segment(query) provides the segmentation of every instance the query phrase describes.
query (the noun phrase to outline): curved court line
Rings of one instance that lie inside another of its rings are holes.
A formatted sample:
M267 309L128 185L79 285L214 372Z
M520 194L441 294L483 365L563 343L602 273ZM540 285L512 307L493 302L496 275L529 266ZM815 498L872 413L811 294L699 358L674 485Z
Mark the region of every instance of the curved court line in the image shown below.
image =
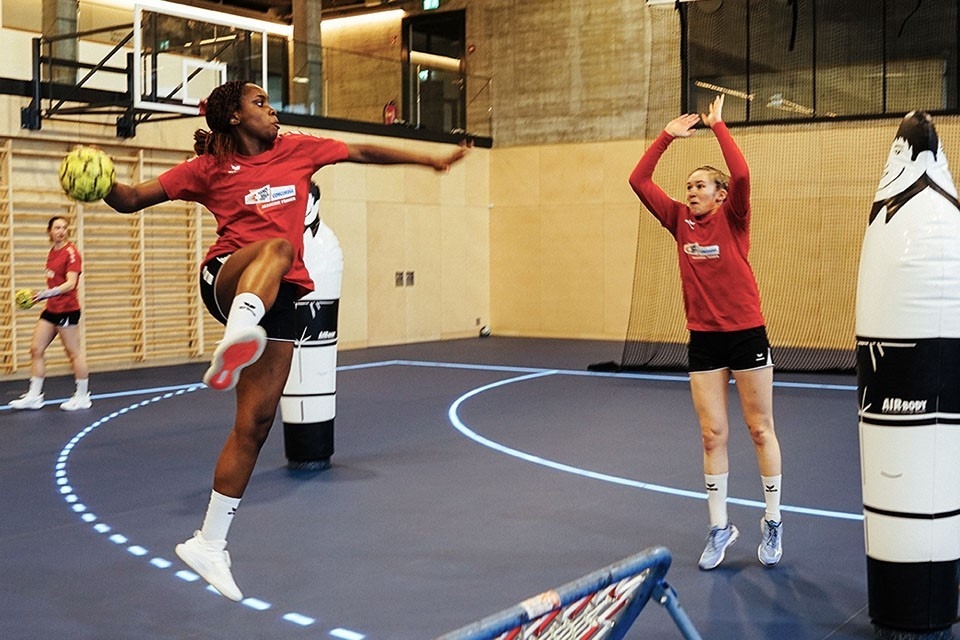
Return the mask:
M502 365L487 365L441 362L405 360L399 359L348 367L343 369L394 365L413 366L437 368L449 368L509 372L523 372L534 373L549 372L554 374L574 376L606 377L677 382L689 382L689 376L685 374L664 374L637 372L607 372L583 370L555 369L548 369L540 367L526 367ZM772 382L774 387L842 391L857 391L857 385L848 385L828 383L814 383L791 381L776 381ZM731 378L730 385L736 384Z
M71 485L67 472L69 457L75 447L88 435L101 426L132 411L166 399L206 388L203 384L196 383L174 387L166 387L169 391L118 410L90 424L75 435L61 450L56 461L54 474L57 490L75 513L87 524L92 524L94 531L107 536L108 541L124 548L129 553L137 557L148 557L151 553L149 549L131 542L130 538L114 529L110 524L102 520L84 504ZM289 612L281 615L281 619L301 627L308 627L316 623L317 619L297 612ZM363 640L365 635L348 629L337 628L327 631L329 636L346 640ZM271 603L252 597L246 597L240 604L258 611L265 611L274 607ZM182 569L175 572L174 576L186 582L204 584L201 577L189 570ZM173 562L162 556L153 556L147 561L153 568L166 569L173 567ZM142 394L149 390L132 391L110 394L105 394L99 397L111 397ZM223 597L211 586L206 585L206 590Z
M690 498L706 499L706 494L649 483L592 471L547 459L503 445L478 434L467 426L460 418L458 414L459 407L467 400L497 387L565 373L558 370L540 370L536 372L502 380L475 388L459 397L448 409L448 418L451 423L460 433L486 447L514 457L560 471L615 484L633 487L644 490ZM780 510L816 516L848 520L863 521L863 515L837 511L825 510L789 505L783 505ZM752 507L765 508L765 504L761 502L737 498L728 498L729 503ZM594 375L591 371L587 375Z
M483 445L511 456L560 471L606 482L683 497L705 499L705 494L628 479L575 467L510 448L479 435L462 422L457 413L460 406L467 400L499 386L556 375L607 377L678 382L687 382L689 376L648 373L622 372L598 372L530 367L402 360L390 360L370 363L337 366L337 371L359 370L393 365L489 371L525 374L476 388L459 397L449 408L448 417L452 425L464 435ZM70 454L82 439L101 426L123 415L156 402L205 388L201 383L97 394L94 399L114 398L156 393L160 394L111 413L90 424L75 435L61 450L56 461L55 474L57 489L74 513L114 544L136 557L148 557L152 553L143 546L132 543L128 537L103 521L84 504L71 486L67 471ZM862 515L784 505L783 510L818 516L862 521ZM774 382L774 386L841 391L855 391L857 386L794 382ZM308 627L317 623L315 618L296 612L281 614L281 620L303 627ZM329 636L346 640L364 640L365 634L342 628L327 631ZM255 610L264 611L274 608L271 603L249 596L241 604ZM152 556L147 563L156 568L167 569L173 567L173 562L161 556ZM199 576L188 570L177 570L174 576L186 582L203 582ZM730 503L763 508L763 503L731 497ZM221 597L212 586L207 585L205 589ZM0 406L0 411L10 409L9 405ZM49 401L44 404L53 404L60 401Z

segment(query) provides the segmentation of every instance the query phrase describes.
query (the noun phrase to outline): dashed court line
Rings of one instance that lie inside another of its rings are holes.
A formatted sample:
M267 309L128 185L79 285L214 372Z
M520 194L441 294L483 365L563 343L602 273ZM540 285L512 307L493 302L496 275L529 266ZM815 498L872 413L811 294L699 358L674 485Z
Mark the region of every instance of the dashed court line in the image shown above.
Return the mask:
M551 376L580 376L626 378L645 380L685 382L690 379L685 375L603 372L405 360L385 361L337 367L338 372L390 366L402 366L491 371L522 374L472 389L458 397L448 409L448 418L452 426L462 434L481 445L528 462L590 479L688 498L705 499L705 494L596 472L550 460L505 446L479 434L463 422L458 411L464 403L488 391L506 385L527 382ZM174 568L174 563L166 557L155 555L101 518L84 503L71 485L67 471L70 455L83 439L102 426L135 410L205 388L201 383L154 388L95 395L99 399L157 394L150 398L130 405L100 418L77 433L60 451L54 467L56 488L72 511L110 542L133 556L146 559L149 566L161 570L174 570L173 575L183 582L198 584L219 597L218 592L192 571ZM815 516L850 520L863 520L862 514L857 514L786 505L783 510ZM841 391L856 390L856 386L790 382L775 382L774 386ZM306 628L317 625L317 618L300 612L286 612L279 615L284 622ZM327 630L327 636L347 640L364 640L364 633L339 627ZM240 604L256 611L271 611L277 608L273 603L256 597L247 597ZM764 503L731 497L730 503L762 508ZM11 409L7 404L0 411ZM54 399L45 404L60 402Z

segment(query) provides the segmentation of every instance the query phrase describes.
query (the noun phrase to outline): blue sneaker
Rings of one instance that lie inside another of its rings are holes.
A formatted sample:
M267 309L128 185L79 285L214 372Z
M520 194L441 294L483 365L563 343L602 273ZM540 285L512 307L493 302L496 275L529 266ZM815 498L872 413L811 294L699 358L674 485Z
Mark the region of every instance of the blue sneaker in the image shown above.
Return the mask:
M738 529L729 522L725 528L715 527L711 528L706 540L706 545L699 561L699 568L702 570L710 570L716 568L724 559L726 549L736 541L739 535Z
M782 554L782 522L775 522L765 519L761 519L761 527L762 541L758 547L758 558L761 563L766 566L771 566L775 565L780 561Z

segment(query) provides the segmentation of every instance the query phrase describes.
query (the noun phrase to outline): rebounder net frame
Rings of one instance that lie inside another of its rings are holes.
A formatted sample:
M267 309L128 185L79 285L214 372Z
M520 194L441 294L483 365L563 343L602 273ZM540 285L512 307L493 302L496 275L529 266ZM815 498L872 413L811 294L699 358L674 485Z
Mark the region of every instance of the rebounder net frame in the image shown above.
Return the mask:
M700 636L680 605L675 591L664 581L672 559L666 547L652 547L558 587L541 593L509 608L439 637L435 640L515 640L530 638L550 640L621 640L652 597L666 609L686 640L700 640Z

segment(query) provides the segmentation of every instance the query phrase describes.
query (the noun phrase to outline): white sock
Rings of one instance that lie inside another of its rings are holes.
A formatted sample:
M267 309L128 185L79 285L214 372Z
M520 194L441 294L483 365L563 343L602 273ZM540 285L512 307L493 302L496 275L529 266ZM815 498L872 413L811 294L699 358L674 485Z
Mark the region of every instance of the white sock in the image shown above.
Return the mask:
M262 300L255 294L248 292L244 292L236 295L231 306L228 316L224 336L230 335L239 330L251 326L255 326L265 314L265 309Z
M41 377L31 377L29 383L28 395L37 396L41 394L45 378Z
M781 487L782 475L775 476L761 476L763 486L765 505L765 519L774 522L781 522L780 506L781 498Z
M725 528L728 524L727 505L726 507L728 473L714 475L704 474L704 478L707 495L707 499L709 518L711 527Z
M202 537L208 541L225 541L231 524L241 499L226 496L215 491L211 491L211 495L207 510L201 530Z
M76 395L80 396L88 394L88 379L76 379Z

